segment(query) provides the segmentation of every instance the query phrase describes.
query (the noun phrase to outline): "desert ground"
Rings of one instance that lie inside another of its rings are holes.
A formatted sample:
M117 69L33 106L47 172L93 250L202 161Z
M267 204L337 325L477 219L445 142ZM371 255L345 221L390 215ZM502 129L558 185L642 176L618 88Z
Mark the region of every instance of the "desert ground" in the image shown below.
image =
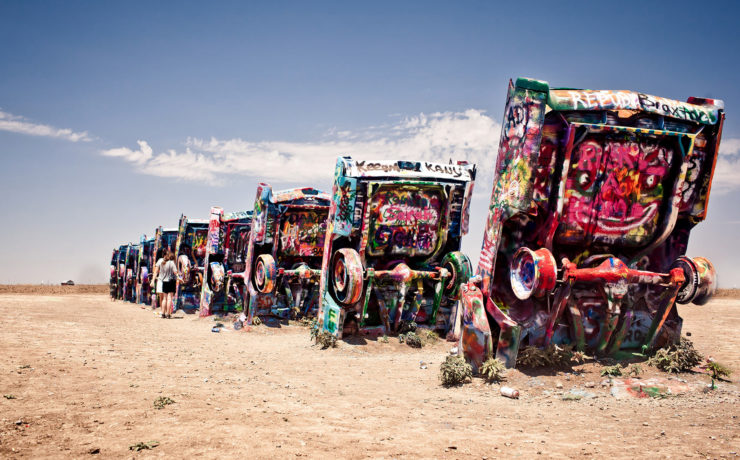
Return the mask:
M441 387L438 368L453 345L443 341L415 350L391 337L388 343L372 340L340 341L337 347L323 350L311 343L308 328L297 324L233 330L226 319L176 313L177 319L160 319L148 308L109 299L102 289L73 288L56 291L4 289L0 295L0 394L0 457L7 458L133 458L164 457L187 458L522 458L735 458L740 450L740 386L734 381L740 374L740 299L720 297L705 306L680 306L685 328L699 351L734 369L733 382L721 382L715 391L698 390L665 398L614 398L609 384L600 375L601 366L592 362L566 370L509 371L507 385L519 389L520 399L501 397L498 384L489 384L479 378L458 387ZM696 388L705 388L710 378L701 373L673 376ZM669 376L644 364L645 378ZM162 396L174 402L158 410L153 403ZM580 400L566 397L574 390L589 394ZM132 450L131 445L153 442L150 449ZM219 319L225 326L218 334L211 331Z

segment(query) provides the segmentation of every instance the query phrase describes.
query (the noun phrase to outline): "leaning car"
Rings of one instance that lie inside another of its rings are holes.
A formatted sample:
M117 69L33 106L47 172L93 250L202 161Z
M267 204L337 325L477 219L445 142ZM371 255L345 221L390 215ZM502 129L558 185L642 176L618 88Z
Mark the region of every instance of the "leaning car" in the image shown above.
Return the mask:
M178 271L180 275L177 280L174 302L174 308L190 311L197 310L199 307L203 277L209 221L202 219L189 219L183 214L180 219L175 247Z
M149 289L150 295L149 304L154 308L158 308L158 298L155 293L156 281L151 279L154 274L156 262L165 255L168 250L174 253L177 241L178 233L178 229L174 228L164 228L160 226L155 229L155 235L150 254L147 261L147 276L150 285Z
M124 294L123 299L129 302L135 303L137 302L138 274L138 267L140 248L141 248L140 244L129 244L127 250L125 260Z
M111 257L110 266L109 287L109 291L111 299L113 300L117 299L118 285L118 267L119 249L113 249Z
M460 285L467 282L471 274L471 265L468 258L460 251L462 238L468 231L469 207L477 168L465 162L443 164L421 161L359 161L345 156L337 161L321 270L321 310L319 314L319 328L340 338L345 333L358 331L374 335L398 333L415 325L446 333L454 322L454 314Z
M225 213L221 207L211 207L205 255L202 289L200 300L200 316L206 316L218 312L226 312L243 311L245 303L245 294L243 276L252 218L252 211Z
M706 303L716 288L716 275L712 265L705 257L689 258L685 255L691 228L705 219L724 118L724 104L721 100L691 97L685 102L629 91L603 91L550 88L547 82L523 78L509 84L491 200L478 269L478 280L465 288L463 296L464 312L460 347L473 366L494 355L513 368L520 346L568 345L599 355L615 355L621 350L644 351L676 342L680 336L682 321L675 307L675 303Z
M314 316L318 309L318 285L330 200L328 194L312 188L297 188L274 192L269 184L260 183L258 187L253 212L252 224L247 251L244 279L247 284L249 296L249 311L247 324L251 324L254 315L287 318Z
M120 245L116 253L117 256L116 261L116 290L114 298L118 300L123 300L125 297L126 273L126 265L127 255L129 251L129 244Z
M136 274L137 283L136 298L136 303L142 304L151 305L152 289L150 283L150 278L153 274L153 264L154 254L153 254L155 238L147 238L144 234L140 240Z

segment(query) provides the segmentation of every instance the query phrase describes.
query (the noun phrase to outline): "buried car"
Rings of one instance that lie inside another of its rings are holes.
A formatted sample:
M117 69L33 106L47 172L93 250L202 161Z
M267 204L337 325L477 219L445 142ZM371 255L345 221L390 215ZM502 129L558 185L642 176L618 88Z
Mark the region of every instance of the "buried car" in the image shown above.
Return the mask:
M153 273L152 261L154 257L153 253L155 238L149 238L148 240L144 234L140 240L140 249L138 253L137 270L136 269L137 276L136 303L151 305L152 289L150 283L150 277Z
M118 269L119 249L113 249L111 257L110 265L109 288L110 296L112 300L116 299L118 296Z
M127 248L125 259L125 270L123 300L134 303L137 301L138 271L139 254L141 246L140 244L129 244Z
M723 101L691 97L686 103L630 91L600 91L550 88L547 82L521 78L509 86L490 205L476 280L463 288L464 313L460 348L475 368L492 355L514 367L519 347L565 344L600 355L614 355L624 349L643 351L678 341L682 321L674 307L676 302L704 304L716 290L716 273L706 258L686 258L685 254L691 229L705 218L724 117Z
M174 298L174 309L195 310L199 308L204 269L209 221L201 219L188 219L185 215L181 215L174 251L179 275L177 279L176 290Z
M321 309L318 319L320 329L341 338L344 331L383 334L400 332L412 323L445 333L454 325L459 287L469 279L472 269L468 258L460 251L461 237L468 232L469 206L476 173L476 166L461 162L455 164L397 161L357 161L349 157L337 159L332 200L323 255L321 278Z
M249 310L247 324L251 324L254 316L271 316L283 318L314 316L318 309L318 284L321 273L321 264L330 200L328 194L312 188L297 188L274 192L270 185L262 183L258 186L254 206L252 224L248 245L244 278L249 294Z
M115 274L115 294L113 297L118 300L124 299L126 279L126 265L127 255L129 251L129 244L125 244L119 246L115 253L116 257L115 266L116 273Z
M243 277L247 249L251 227L252 211L225 213L221 207L212 207L210 212L209 225L206 246L205 267L200 300L200 316L207 316L215 312L243 311L245 297Z
M148 276L150 285L150 300L149 304L154 308L158 307L159 298L156 294L156 280L152 280L155 270L156 262L165 255L166 251L170 251L175 252L178 234L178 229L172 228L164 228L160 226L155 229L155 235L147 265Z

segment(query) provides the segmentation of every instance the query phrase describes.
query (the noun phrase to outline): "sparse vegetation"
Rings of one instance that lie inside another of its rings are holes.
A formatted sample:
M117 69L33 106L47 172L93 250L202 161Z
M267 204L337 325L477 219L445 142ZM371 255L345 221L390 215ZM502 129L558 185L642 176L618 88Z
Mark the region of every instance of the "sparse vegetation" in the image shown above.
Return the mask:
M729 368L715 361L709 361L707 365L707 369L711 374L711 388L714 389L716 388L715 380L721 380L725 378L731 376L732 372Z
M135 444L129 446L129 450L135 451L137 452L143 450L149 450L154 448L158 446L159 445L159 441L149 441L147 442L139 442Z
M576 350L575 350L571 352L571 362L574 364L583 364L586 360L588 357L584 352Z
M162 396L156 399L153 404L155 408L159 410L162 409L168 405L174 404L175 402L174 400L168 397Z
M713 379L722 379L731 375L732 371L727 367L715 361L710 361L707 366L707 370L709 370Z
M417 329L415 323L405 323L413 325L414 330L401 333L398 337L399 343L405 343L411 347L416 348L421 348L431 343L434 343L439 340L439 336L433 331L426 329Z
M416 335L418 335L424 345L431 344L435 343L440 340L439 336L434 330L420 328L416 330Z
M628 370L628 374L632 376L637 377L639 376L644 372L642 368L639 364L632 364Z
M387 335L384 335L378 340L382 343L389 343L389 340Z
M472 367L465 360L462 356L454 355L448 355L445 360L440 369L440 378L443 385L448 386L458 385L464 383L472 378Z
M16 396L15 396L11 394L4 394L3 396L4 398L9 400L16 399Z
M310 331L310 339L314 341L317 341L317 337L319 332L319 328L317 318L316 320L315 318L310 321L309 325Z
M657 350L652 357L648 360L648 364L657 368L665 372L674 373L688 372L702 361L703 357L694 347L692 342L688 339L681 337L679 343Z
M621 369L618 365L615 365L611 366L607 366L602 369L600 374L603 378L604 376L611 377L617 377L622 375L622 373Z
M495 358L489 358L483 363L479 369L479 374L483 377L490 382L500 382L506 379L506 369L505 364L501 361Z
M399 335L399 343L405 343L409 346L413 348L422 348L424 344L422 342L421 338L414 332L411 331L404 334Z
M417 328L417 324L415 322L411 321L401 321L398 331L399 331L399 334L403 334L409 332L416 332Z
M316 334L316 343L320 345L322 349L332 348L336 347L337 343L337 338L333 335L327 331L321 331Z
M562 346L554 345L550 345L545 348L541 348L533 346L526 346L520 350L517 359L517 366L533 368L537 367L554 366L561 367L571 365L574 361L581 362L585 359L585 355L580 352L574 352L572 345L566 345Z

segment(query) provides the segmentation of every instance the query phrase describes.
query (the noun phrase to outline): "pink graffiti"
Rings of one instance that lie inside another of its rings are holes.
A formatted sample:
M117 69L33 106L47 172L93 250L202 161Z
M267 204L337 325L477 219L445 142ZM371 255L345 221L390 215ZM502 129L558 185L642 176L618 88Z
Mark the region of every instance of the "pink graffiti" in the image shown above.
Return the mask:
M597 238L612 239L616 237L639 239L649 237L655 226L660 202L663 196L662 181L667 172L666 164L670 164L672 150L653 142L638 143L631 140L607 140L600 142L595 139L588 139L577 146L574 152L572 168L568 175L566 187L565 239L580 238L587 233Z
M422 209L403 205L392 205L390 206L382 207L380 213L381 217L380 222L387 225L410 225L425 224L436 225L440 216L437 211L433 209L427 208Z

